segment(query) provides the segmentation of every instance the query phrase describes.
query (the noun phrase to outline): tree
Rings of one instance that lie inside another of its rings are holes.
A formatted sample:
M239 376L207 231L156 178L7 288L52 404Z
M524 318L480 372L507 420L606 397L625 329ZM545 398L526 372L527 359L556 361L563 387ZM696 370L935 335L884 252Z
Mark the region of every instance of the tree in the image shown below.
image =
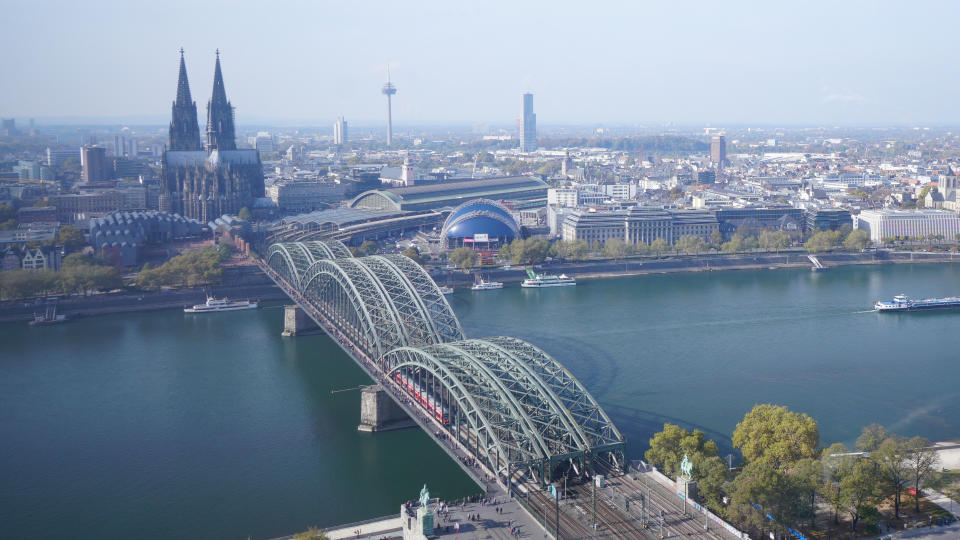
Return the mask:
M688 455L692 460L701 458L705 459L716 456L718 452L718 446L711 440L707 440L704 433L700 430L688 431L676 425L667 423L662 431L655 434L649 441L650 447L645 454L645 458L651 463L659 467L667 476L674 477L680 472L680 464L684 454Z
M821 493L826 501L830 504L834 511L834 523L839 525L839 513L845 509L845 495L840 484L852 470L857 458L850 455L847 447L841 443L835 443L823 451L821 462L824 473L824 481L821 487Z
M817 422L806 414L791 412L786 407L769 404L757 404L745 416L743 421L737 424L732 440L735 448L740 449L746 462L763 461L780 470L801 459L815 457L819 439Z
M904 439L895 435L886 438L875 450L871 451L871 459L876 463L880 478L882 478L886 493L892 496L894 501L895 518L899 519L899 511L901 507L902 494L909 480L907 456L907 450Z
M794 482L781 471L764 461L756 461L747 464L731 484L730 495L731 503L727 510L730 517L738 518L752 528L762 530L767 526L765 515L769 514L774 520L770 526L784 533L786 527L794 525L802 514L801 493ZM762 510L756 511L753 504L759 505Z
M836 232L826 231L818 231L811 236L804 245L805 249L810 253L825 252L831 250L836 244L839 236Z
M854 464L849 474L841 480L840 485L846 510L851 520L851 532L856 532L859 521L866 515L872 515L875 510L874 504L876 503L879 493L879 481L875 473L873 464L866 460L860 460Z
M880 446L890 435L887 431L881 424L872 423L862 429L862 433L858 438L855 445L858 451L871 452L877 450Z
M690 235L684 235L679 238L677 242L677 247L680 251L693 254L697 254L705 249L706 244L703 239L698 236Z
M58 230L56 238L57 243L64 246L65 250L69 252L78 250L87 244L81 229L73 226L65 225Z
M230 251L225 244L221 244L221 249L210 247L185 253L172 258L159 267L155 268L144 267L138 274L135 281L138 286L145 289L154 289L166 286L194 286L219 282L222 278L222 263L230 257Z
M416 246L411 246L401 253L418 264L424 264L420 252Z
M530 238L528 239L516 239L508 245L504 251L509 255L512 261L517 264L529 263L530 264L538 264L544 261L550 251L551 247L549 240L542 238Z
M359 256L366 256L371 255L376 253L378 246L376 242L369 240L362 242L358 250Z
M328 536L321 530L316 527L311 527L307 529L309 530L293 535L293 540L328 540Z
M816 495L822 491L824 470L822 462L818 459L812 458L803 458L792 465L788 472L789 476L801 495L800 500L802 506L799 513L808 515L810 520L809 525L810 529L815 529L816 509Z
M14 207L6 204L0 203L0 230L8 230L16 228L17 222L17 212Z
M577 240L572 243L571 247L570 256L573 260L580 261L587 259L590 252L589 244L583 240Z
M239 210L237 215L238 219L249 222L252 218L251 212L248 207L244 207Z
M697 483L697 489L700 495L709 507L717 509L722 508L722 501L724 494L724 487L729 478L729 472L726 463L718 456L705 457L702 453L693 458L693 476Z
M657 257L660 257L662 253L668 249L668 245L665 239L661 238L656 238L650 245L650 249L655 253Z
M742 251L743 247L742 238L735 234L730 240L724 243L720 246L721 250L726 253L734 253Z
M574 243L564 240L557 240L552 245L550 249L550 255L563 261L571 257L572 245Z
M915 507L915 512L920 513L919 502L920 492L922 483L935 474L937 464L939 463L939 458L937 452L931 448L931 444L929 440L921 437L914 437L905 442L904 446L907 455L906 459L908 464L909 477L914 489Z
M719 230L713 230L710 235L710 243L718 249L723 242L723 237Z
M616 260L626 257L630 251L630 246L625 243L625 241L619 238L609 238L604 243L603 251L606 256Z
M23 270L12 270L10 271L0 272L0 289L5 299L10 299L25 298L39 294L52 288L52 281L56 276L53 272L43 271L34 272Z
M760 248L769 251L779 251L786 248L790 245L790 237L786 232L778 230L776 231L762 231L758 238L758 244Z
M862 250L870 246L871 242L868 234L865 230L857 229L849 233L844 241L844 248L851 250Z
M469 269L476 265L476 254L468 247L460 247L451 252L449 258L450 263L463 269Z

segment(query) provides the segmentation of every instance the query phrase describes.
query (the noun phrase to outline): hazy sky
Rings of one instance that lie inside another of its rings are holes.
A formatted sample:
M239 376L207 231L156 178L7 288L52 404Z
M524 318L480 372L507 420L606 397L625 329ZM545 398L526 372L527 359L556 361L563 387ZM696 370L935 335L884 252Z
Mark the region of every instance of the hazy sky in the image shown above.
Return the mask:
M220 48L227 93L236 108L238 123L276 122L323 125L342 114L355 126L383 121L386 99L380 94L388 61L398 92L394 99L394 124L510 124L518 117L522 91L534 92L538 124L631 124L643 122L797 124L960 124L960 16L960 2L880 1L647 1L414 1L366 2L277 1L5 0L0 6L4 22L0 37L0 117L146 117L166 121L175 92L179 46L185 48L191 88L202 118L210 95L215 49Z

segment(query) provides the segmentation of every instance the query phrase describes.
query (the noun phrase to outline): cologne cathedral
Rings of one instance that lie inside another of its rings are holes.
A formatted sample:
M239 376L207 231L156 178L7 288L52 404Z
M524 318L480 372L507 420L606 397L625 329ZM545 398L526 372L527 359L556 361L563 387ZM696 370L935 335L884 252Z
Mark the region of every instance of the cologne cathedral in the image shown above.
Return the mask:
M182 48L176 99L172 107L172 119L169 129L169 144L162 159L160 209L175 213L207 223L225 214L235 215L244 207L251 207L254 199L264 197L264 179L262 165L257 150L237 150L234 123L234 110L226 96L218 51L216 61L212 96L207 106L206 145L202 145L198 123L196 102L191 98Z

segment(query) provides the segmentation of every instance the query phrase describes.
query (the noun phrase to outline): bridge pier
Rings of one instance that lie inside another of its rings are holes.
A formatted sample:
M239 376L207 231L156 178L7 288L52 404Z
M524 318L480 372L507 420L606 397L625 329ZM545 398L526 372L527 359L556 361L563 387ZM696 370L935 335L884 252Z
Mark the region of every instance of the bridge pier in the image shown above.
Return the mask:
M373 432L403 429L416 426L415 422L397 405L381 385L371 385L364 388L361 392L361 423L358 427L358 431L367 432Z
M284 329L281 335L285 337L290 337L318 332L319 328L300 306L294 304L284 306Z

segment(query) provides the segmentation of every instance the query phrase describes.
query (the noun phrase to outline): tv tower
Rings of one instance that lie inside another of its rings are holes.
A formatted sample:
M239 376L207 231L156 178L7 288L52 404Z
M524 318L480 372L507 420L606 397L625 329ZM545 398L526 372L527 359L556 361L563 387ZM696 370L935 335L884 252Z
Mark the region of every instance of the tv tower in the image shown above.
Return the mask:
M392 107L391 109L392 95L397 94L397 89L390 81L390 77L389 64L388 67L388 80L382 88L382 92L387 98L387 146L392 146Z

